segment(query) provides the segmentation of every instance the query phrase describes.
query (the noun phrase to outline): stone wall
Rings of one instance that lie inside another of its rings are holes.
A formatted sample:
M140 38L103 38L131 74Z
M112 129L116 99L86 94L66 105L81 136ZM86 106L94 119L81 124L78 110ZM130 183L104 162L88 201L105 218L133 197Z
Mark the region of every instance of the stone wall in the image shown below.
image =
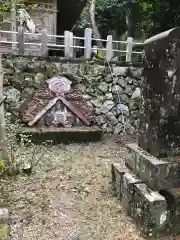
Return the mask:
M142 68L125 67L121 67L113 65L111 69L107 66L101 66L94 63L69 63L61 61L57 59L44 59L36 57L3 56L4 77L4 91L7 96L6 103L6 108L16 114L18 109L22 102L32 95L36 89L43 85L46 79L62 74L63 74L72 81L72 84L79 88L83 93L84 99L86 99L89 105L93 106L95 111L97 124L101 126L104 131L110 133L118 134L124 130L124 124L128 133L135 133L138 125L139 109L139 105L141 94L139 86L140 86Z

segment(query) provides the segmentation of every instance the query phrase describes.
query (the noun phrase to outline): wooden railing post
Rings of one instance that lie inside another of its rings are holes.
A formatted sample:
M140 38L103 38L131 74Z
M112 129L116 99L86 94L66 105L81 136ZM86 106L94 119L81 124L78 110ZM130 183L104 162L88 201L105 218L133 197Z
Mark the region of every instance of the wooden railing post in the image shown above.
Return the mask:
M133 39L132 37L128 37L127 41L126 54L126 62L131 62L132 57L132 53Z
M91 28L87 28L85 29L84 38L85 38L84 41L84 48L85 46L84 51L84 55L85 59L89 59L91 58L92 50L92 30Z
M48 41L47 30L45 29L43 29L42 32L41 40L42 44L41 46L42 50L42 56L48 56Z
M18 40L19 54L24 54L24 28L20 26L18 28Z
M109 61L112 59L113 55L113 50L112 39L112 35L108 35L107 37L106 50L106 60Z
M64 34L64 47L65 57L69 58L73 58L73 33L68 31L65 31Z

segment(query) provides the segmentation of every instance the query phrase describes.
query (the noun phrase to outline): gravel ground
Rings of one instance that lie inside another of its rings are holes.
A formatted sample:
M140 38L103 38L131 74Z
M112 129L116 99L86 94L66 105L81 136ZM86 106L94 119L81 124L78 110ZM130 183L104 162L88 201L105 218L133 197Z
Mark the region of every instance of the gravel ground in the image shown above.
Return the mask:
M61 145L50 147L44 147L41 151L46 152L45 156L34 170L33 174L29 177L25 176L19 176L14 180L3 181L1 185L5 189L1 189L3 197L1 205L8 205L11 213L11 218L10 222L11 226L11 240L107 240L143 240L131 219L125 215L121 206L117 199L113 194L110 183L111 179L111 163L118 161L124 165L123 157L127 154L123 145L110 139L106 139L99 143L81 144Z

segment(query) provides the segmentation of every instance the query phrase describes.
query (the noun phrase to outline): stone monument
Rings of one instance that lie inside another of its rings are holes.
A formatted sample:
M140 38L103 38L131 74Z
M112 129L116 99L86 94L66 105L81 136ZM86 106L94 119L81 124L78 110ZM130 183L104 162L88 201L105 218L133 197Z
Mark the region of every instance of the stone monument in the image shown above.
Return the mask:
M144 43L144 50L145 54L144 63L144 67L141 86L142 97L138 144L127 144L129 154L126 160L126 165L127 169L120 169L118 163L112 165L112 184L126 211L137 223L145 233L150 236L167 233L167 231L178 234L180 233L180 27L176 27L146 40Z

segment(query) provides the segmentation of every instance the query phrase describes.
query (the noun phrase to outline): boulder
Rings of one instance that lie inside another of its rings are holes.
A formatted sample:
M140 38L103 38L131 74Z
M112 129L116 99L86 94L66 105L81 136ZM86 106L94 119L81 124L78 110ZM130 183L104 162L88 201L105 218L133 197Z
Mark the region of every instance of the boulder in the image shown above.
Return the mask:
M140 88L137 87L133 93L131 97L131 99L136 99L136 100L141 98L141 92Z
M37 86L37 88L42 85L45 81L45 77L43 73L37 73L34 78L34 83L36 88Z
M112 93L115 94L119 94L123 93L123 88L119 85L113 85L112 88Z
M110 75L112 74L107 74L106 78L105 79L106 83L111 83L113 80L112 76Z
M20 98L20 91L13 87L8 87L4 88L4 93L6 97L6 98L5 102L9 104L11 104L19 102Z
M89 101L93 104L91 105L95 106L96 108L100 108L102 106L102 102L98 99L93 99Z
M106 82L102 82L101 84L100 82L100 86L99 84L98 89L104 93L106 93L108 90L108 84Z
M114 128L114 135L119 135L123 130L123 124L122 123L118 123Z
M113 96L112 93L106 93L105 95L105 99L108 100L113 100Z
M100 111L102 114L106 114L108 112L115 106L114 102L110 100L106 100L103 104L100 109Z
M34 94L34 88L28 87L26 88L24 88L21 94L21 99L24 100L28 99L28 98Z
M106 123L106 117L104 115L100 115L96 117L96 121L98 125L102 125L102 124Z
M129 115L129 110L128 106L127 106L124 104L119 104L117 105L117 109L119 113L119 114L123 114L122 113L127 116Z
M112 112L107 112L106 115L106 117L110 122L113 126L117 124L118 123L118 119L116 118Z
M125 86L125 79L122 77L118 78L118 79L116 83L122 87L124 88Z

